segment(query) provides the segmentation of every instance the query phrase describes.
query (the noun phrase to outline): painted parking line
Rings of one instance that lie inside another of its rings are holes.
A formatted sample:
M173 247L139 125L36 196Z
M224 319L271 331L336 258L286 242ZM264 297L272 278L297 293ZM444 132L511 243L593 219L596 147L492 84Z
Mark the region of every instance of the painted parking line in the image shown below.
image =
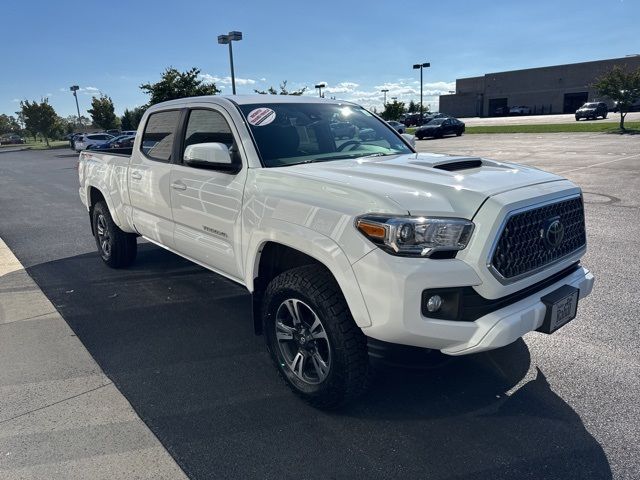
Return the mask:
M597 163L585 166L575 168L558 172L557 173L561 175L568 173L582 170L609 164L617 162L634 158L640 157L640 154L637 154L629 156L625 153L622 153L623 157L607 161Z

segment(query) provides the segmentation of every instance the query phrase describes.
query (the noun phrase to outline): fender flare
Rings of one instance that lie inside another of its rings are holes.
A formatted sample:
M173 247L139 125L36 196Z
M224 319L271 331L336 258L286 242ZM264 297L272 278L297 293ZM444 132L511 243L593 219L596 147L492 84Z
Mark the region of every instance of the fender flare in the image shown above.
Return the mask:
M346 255L339 245L332 239L318 232L302 226L278 220L272 219L268 230L258 229L252 233L246 246L245 265L245 285L250 292L254 293L254 280L258 273L262 248L269 242L280 244L299 251L315 259L329 270L335 279L343 294L356 324L361 328L371 326L371 319L353 269Z
M96 190L101 194L104 199L106 203L112 218L115 224L124 231L130 231L126 224L122 222L120 218L119 213L114 205L112 200L107 188L102 188L97 185L88 183L85 188L86 188L87 207L90 213L92 210L91 195L90 193L92 188Z

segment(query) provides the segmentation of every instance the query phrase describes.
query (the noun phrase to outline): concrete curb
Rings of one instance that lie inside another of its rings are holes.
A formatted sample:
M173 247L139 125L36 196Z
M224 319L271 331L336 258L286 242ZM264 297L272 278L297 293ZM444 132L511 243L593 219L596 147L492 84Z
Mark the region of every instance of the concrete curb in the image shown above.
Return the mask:
M0 237L0 478L8 480L21 479L99 479L128 478L151 479L183 479L187 477L155 436L133 410L130 404L104 373L8 247Z

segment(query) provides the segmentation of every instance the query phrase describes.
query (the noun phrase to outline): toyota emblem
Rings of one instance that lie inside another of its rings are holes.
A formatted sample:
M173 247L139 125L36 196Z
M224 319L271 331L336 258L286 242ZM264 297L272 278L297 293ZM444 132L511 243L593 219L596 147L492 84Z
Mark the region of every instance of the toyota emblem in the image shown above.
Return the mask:
M545 242L549 248L557 248L561 244L564 237L565 228L561 221L557 218L549 220L544 228L541 233L543 238Z

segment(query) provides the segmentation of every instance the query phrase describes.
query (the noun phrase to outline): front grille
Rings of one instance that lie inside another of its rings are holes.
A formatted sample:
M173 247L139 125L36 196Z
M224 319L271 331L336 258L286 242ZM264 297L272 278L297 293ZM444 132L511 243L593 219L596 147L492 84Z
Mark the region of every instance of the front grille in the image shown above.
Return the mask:
M494 270L506 279L512 279L540 269L582 248L586 243L584 214L582 198L577 197L571 199L514 214L509 217L501 233L490 262ZM557 234L558 226L556 219L560 223L563 233L560 241L554 242L557 237L549 233L549 228L554 226Z

